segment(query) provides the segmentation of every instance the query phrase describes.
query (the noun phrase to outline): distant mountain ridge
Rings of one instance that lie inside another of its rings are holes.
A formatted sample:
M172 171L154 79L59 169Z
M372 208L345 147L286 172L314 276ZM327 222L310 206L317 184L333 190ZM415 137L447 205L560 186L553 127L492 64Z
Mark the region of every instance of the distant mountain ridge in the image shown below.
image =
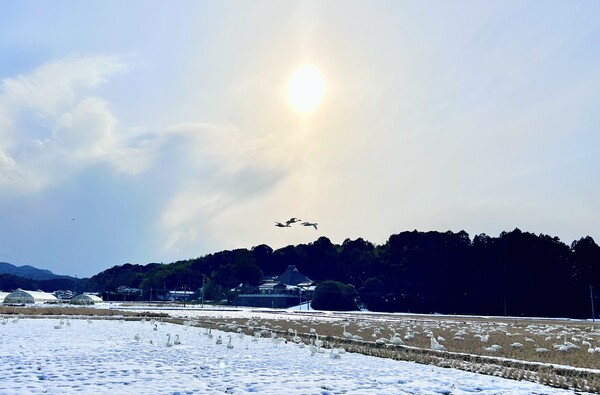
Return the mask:
M0 274L8 274L19 277L28 279L39 280L67 279L72 277L64 275L57 275L48 270L40 269L27 265L20 266L16 266L6 262L0 262Z

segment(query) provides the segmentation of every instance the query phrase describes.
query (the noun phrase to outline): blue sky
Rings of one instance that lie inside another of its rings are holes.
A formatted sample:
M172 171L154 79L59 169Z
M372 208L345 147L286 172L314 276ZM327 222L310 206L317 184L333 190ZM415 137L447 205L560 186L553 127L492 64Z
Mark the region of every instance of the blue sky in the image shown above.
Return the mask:
M588 234L600 243L600 2L594 1L434 1L246 1L138 1L25 1L5 1L0 23L0 261L45 268L60 274L88 276L122 263L172 262L222 250L267 244L274 248L313 241L324 235L336 243L361 237L379 245L391 235L406 230L466 231L472 236L482 233L494 236L514 228L557 236L567 244ZM314 64L326 78L326 91L320 106L308 114L297 113L286 98L285 84L296 66ZM293 217L320 223L317 231L310 227L275 228L274 223Z

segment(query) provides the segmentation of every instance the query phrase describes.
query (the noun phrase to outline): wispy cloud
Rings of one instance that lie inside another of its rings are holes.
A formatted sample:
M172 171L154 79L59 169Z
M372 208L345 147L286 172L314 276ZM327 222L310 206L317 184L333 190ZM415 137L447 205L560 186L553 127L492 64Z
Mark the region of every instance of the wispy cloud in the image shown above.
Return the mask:
M278 184L290 172L290 164L286 157L273 149L268 140L245 139L237 128L229 125L181 124L170 127L162 134L163 144L161 151L164 160L170 158L181 162L172 170L178 172L180 185L167 204L161 216L161 225L166 236L164 248L169 251L176 251L187 248L202 239L206 242L210 242L221 214L232 206L242 204L257 196L268 192Z
M59 117L63 111L67 111L77 105L86 89L97 87L106 81L109 76L117 72L124 71L126 66L122 59L116 56L89 56L87 57L70 57L49 62L39 67L29 74L7 79L2 81L3 102L10 104L18 108L21 107L35 111L41 116L50 117Z

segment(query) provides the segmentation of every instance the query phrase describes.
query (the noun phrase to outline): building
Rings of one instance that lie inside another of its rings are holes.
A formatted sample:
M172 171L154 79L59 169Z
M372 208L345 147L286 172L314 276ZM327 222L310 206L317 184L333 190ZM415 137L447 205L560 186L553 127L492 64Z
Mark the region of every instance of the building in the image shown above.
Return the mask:
M237 287L233 290L235 295L232 299L232 303L242 306L285 308L298 305L312 299L315 287L315 285L310 279L299 272L295 265L290 265L282 274L273 279L266 279L257 287L241 286Z
M6 304L22 304L45 303L57 303L58 299L52 294L41 291L30 291L19 289L5 296L3 303Z
M75 296L76 296L76 293L70 290L57 290L52 293L59 299L59 301L69 300Z
M83 294L77 295L73 297L69 300L69 303L73 304L82 305L93 305L97 303L103 303L104 301L99 296L92 294L87 294Z
M286 285L297 286L301 284L309 284L313 282L310 279L302 274L298 271L295 265L289 265L287 269L281 275L277 277L276 281Z
M123 295L139 295L141 296L143 292L142 289L130 287L122 285L123 286L119 286L116 290L115 293Z
M172 301L189 301L193 299L195 292L193 291L183 290L185 291L178 291L174 290L172 291L168 291L166 295L166 299Z
M3 303L5 296L6 296L10 293L7 292L4 292L0 291L0 303Z

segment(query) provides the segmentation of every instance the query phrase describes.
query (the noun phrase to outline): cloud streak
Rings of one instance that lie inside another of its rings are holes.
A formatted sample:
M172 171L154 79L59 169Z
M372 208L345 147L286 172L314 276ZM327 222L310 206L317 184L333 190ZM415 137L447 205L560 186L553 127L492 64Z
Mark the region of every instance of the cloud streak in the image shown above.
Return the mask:
M166 235L166 242L164 246L166 251L177 251L191 247L202 238L204 243L210 244L214 240L212 236L222 214L233 205L241 205L259 195L267 193L289 174L290 164L286 157L276 152L269 144L269 140L244 139L239 129L229 125L182 124L169 127L161 136L163 148L161 154L164 160L175 159L182 162L172 170L177 171L180 185L168 202L161 216L161 224ZM230 226L235 226L235 222L228 222Z

